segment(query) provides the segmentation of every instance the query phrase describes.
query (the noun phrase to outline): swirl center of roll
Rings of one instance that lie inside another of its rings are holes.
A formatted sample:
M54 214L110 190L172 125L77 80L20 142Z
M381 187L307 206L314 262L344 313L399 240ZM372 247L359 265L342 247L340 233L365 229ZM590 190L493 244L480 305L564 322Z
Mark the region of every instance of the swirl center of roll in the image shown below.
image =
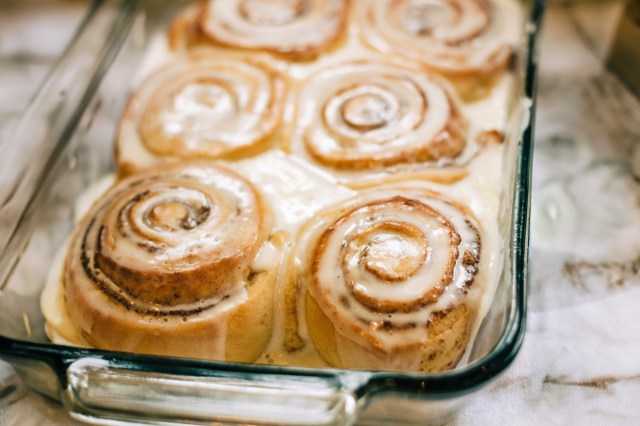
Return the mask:
M183 130L181 126L175 126L177 122L183 120L188 121L198 117L206 118L208 120L221 120L232 115L236 109L236 102L232 94L219 82L209 80L206 80L195 83L187 84L179 90L174 99L173 107L168 118L174 118L166 121L167 133L179 133Z
M192 207L176 201L169 201L154 205L145 216L145 222L153 228L165 231L174 232L181 230L190 230L204 222L209 215L210 208L203 206L192 208Z
M392 282L405 280L419 271L427 259L428 242L426 236L417 226L404 222L385 222L376 225L369 230L359 235L358 242L362 248L360 256L360 260L365 269L382 280Z
M116 228L124 235L154 242L156 249L160 248L158 233L171 234L192 230L204 222L209 218L213 206L211 197L196 189L165 187L167 188L151 188L130 200L123 210ZM177 241L164 240L162 246L165 247L172 246Z
M171 230L183 229L187 227L184 224L188 217L188 211L182 204L175 202L170 202L157 205L151 209L149 216L153 224L158 227Z
M245 0L239 6L241 16L251 23L260 26L277 26L289 23L295 20L304 13L306 8L304 0Z
M385 125L394 118L398 111L398 102L392 94L378 87L366 85L368 86L359 86L351 90L346 91L338 101L344 99L341 110L343 118L348 125L362 131L367 131L379 128Z

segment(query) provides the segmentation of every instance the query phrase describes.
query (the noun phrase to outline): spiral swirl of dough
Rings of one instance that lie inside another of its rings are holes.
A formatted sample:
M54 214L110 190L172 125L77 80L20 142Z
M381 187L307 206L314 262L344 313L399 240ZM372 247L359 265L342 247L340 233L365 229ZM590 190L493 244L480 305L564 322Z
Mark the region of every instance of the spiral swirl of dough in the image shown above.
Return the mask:
M330 68L308 83L301 98L301 116L304 121L303 137L308 153L319 162L334 168L355 170L376 169L399 164L414 164L455 158L465 147L466 123L454 101L443 86L421 70L384 62L361 61Z
M506 67L513 50L506 37L501 20L502 16L498 7L484 0L370 0L363 3L359 16L364 37L369 44L383 52L393 52L423 63L431 69L454 79L467 76L482 79L502 70ZM465 92L471 92L470 88L465 88Z
M261 197L252 184L232 171L205 163L191 162L158 167L119 182L96 203L74 232L66 261L64 278L67 307L75 324L89 342L100 348L223 359L227 358L218 349L229 342L224 327L244 304L255 304L250 293L257 288L271 288L275 264L267 266L263 275L253 266L255 258L263 246L270 243L267 238L270 217ZM262 321L271 314L256 310L256 318ZM257 302L262 310L271 305L264 293L265 300ZM191 343L191 347L180 347L185 343Z
M263 50L281 55L293 60L311 59L339 39L345 31L348 5L348 1L343 0L208 0L201 15L200 27L203 33L214 42L226 46L246 49Z
M229 56L217 59L205 49L184 57L148 78L132 97L121 124L118 142L118 157L120 164L131 163L131 168L138 169L168 158L217 158L244 154L258 148L272 136L278 127L283 113L285 93L285 79L264 60Z
M480 227L470 213L462 206L429 189L405 186L371 191L322 215L311 228L310 253L306 258L307 293L306 310L308 332L321 356L332 365L350 368L373 368L432 371L453 367L460 358L466 344L468 309L464 303L464 294L473 281L479 267L481 242ZM432 336L442 334L442 324L452 322L456 325L443 329L456 335L442 343Z

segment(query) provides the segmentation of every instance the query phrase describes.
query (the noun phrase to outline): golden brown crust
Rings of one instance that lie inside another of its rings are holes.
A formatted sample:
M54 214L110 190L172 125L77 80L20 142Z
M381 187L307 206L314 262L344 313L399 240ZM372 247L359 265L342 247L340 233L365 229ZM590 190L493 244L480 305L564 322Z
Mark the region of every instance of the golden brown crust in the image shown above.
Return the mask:
M292 256L287 266L289 272L286 277L283 289L284 311L284 338L283 345L285 350L289 352L294 352L300 350L305 347L305 340L299 335L300 323L300 313L298 309L299 296L301 293L301 288L300 277L295 273L290 272L296 270Z
M456 75L450 74L446 75L448 80L452 83L462 100L468 102L472 102L487 97L500 79L509 65L512 57L512 53L510 49L505 55L505 59L500 65L493 69L480 74L468 74Z
M476 138L478 144L483 147L491 145L498 145L504 142L505 137L504 133L500 131L495 129L486 130L479 133Z
M352 366L348 366L343 363L339 354L335 327L314 299L307 291L305 294L305 319L310 329L310 336L316 350L319 354L329 365L339 368L352 368Z
M277 281L277 270L275 269L258 273L248 285L248 301L238 306L235 310L227 325L227 338L225 345L226 360L233 361L254 361L259 357L270 340L273 321L273 309L275 285ZM277 235L273 244L284 244L281 235Z
M436 372L448 370L455 367L463 355L469 338L469 321L470 315L469 310L466 305L462 304L448 310L442 311L434 314L428 325L428 349L424 351L420 366L420 371L427 372Z
M82 336L94 347L102 349L160 355L223 360L234 362L251 362L257 359L266 345L271 334L273 308L273 290L275 279L272 273L264 272L256 275L254 280L248 283L248 301L213 318L200 314L168 319L151 317L134 322L118 314L121 308L105 296L101 302L112 305L112 311L97 310L93 305L95 298L88 300L86 291L66 290L66 302L73 322L90 324L81 329Z
M450 310L441 311L434 314L425 331L427 338L421 349L420 362L417 372L433 373L453 369L461 359L465 351L469 336L470 315L466 305L462 304ZM366 361L357 366L349 365L341 359L338 344L339 335L334 325L325 314L313 298L307 292L305 300L305 310L306 320L311 330L310 335L316 350L330 366L341 368L388 369L385 357L377 359L370 356L371 352L367 347L355 345L350 346L351 353L350 358L359 358ZM389 355L388 358L414 357L415 346L406 346Z

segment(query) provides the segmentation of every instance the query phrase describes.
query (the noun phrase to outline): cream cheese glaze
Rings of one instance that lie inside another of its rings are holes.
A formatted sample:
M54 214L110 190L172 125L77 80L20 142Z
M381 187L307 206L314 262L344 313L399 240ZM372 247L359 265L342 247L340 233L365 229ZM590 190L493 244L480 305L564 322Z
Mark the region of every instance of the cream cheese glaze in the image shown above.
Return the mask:
M274 228L283 230L290 235L295 235L303 223L321 209L354 196L357 192L338 184L327 174L317 171L298 159L279 152L269 152L260 157L244 160L234 164L242 172L251 171L251 181L261 190L268 202L274 205ZM471 162L469 177L451 185L441 185L415 181L411 183L445 193L453 200L463 201L482 225L484 231L482 242L482 266L466 296L470 303L478 307L470 323L471 342L494 294L501 262L501 239L497 229L497 202L501 186L501 176L502 146L496 145L485 150ZM70 320L64 302L61 279L66 247L62 247L52 267L41 301L41 307L47 321L47 333L54 343L88 346ZM298 352L287 352L282 345L284 338L282 288L283 283L279 281L275 301L273 336L258 362L286 365L327 366L310 343ZM105 184L112 181L114 175L107 175L92 186L81 196L76 208L76 217L82 217L93 202L98 199L106 189ZM266 243L254 260L254 267L258 268L268 258L278 254ZM455 290L451 288L438 302L438 306L444 306L456 298ZM305 340L309 339L303 320L300 325L300 333ZM348 342L341 346L344 359L349 359ZM278 204L276 200L287 200ZM284 262L282 269L287 269Z
M427 164L393 166L364 171L338 170L315 160L304 145L304 124L312 120L309 110L317 110L323 91L307 96L304 87L310 80L342 65L363 61L383 63L389 59L365 42L362 26L353 20L347 27L347 34L337 47L311 61L288 62L280 57L268 58L269 65L289 77L290 87L282 119L287 137L281 147L234 160L216 160L220 164L236 171L256 186L273 213L273 232L282 231L288 242L283 249L270 241L265 241L255 255L250 268L260 270L272 265L279 257L288 258L296 248L293 243L305 223L319 212L361 194L360 187L383 183L397 187L409 186L440 192L453 202L462 204L476 219L482 234L480 264L472 284L465 289L465 303L474 306L469 319L469 343L473 339L493 297L501 266L502 240L497 228L498 202L503 185L501 173L504 147L499 143L477 144L476 139L483 131L493 131L499 135L506 131L514 79L509 73L501 75L493 85L489 95L473 102L461 102L447 83L442 83L466 120L465 147L451 168L453 179L434 177L444 165L452 163L449 158ZM310 338L304 316L304 297L298 297L299 334L307 344L299 351L289 352L282 347L285 339L285 304L283 298L288 264L281 262L276 288L273 326L271 339L257 362L316 367L328 365L316 352ZM59 259L53 265L42 299L42 309L47 321L47 333L53 342L83 346L88 345L69 318L62 289L63 264ZM146 54L132 84L135 88L159 69L165 68L183 53L171 52L163 35L150 41ZM76 216L81 218L116 179L111 174L95 184L79 197L76 207ZM459 300L463 274L459 274L453 284L445 286L439 299L419 314L426 318L429 314L446 308ZM506 21L500 37L511 45L517 44L520 11L511 0L495 0L496 7L518 13ZM368 128L372 116L362 112L376 109L379 102L368 98L348 108L346 120L357 127ZM119 152L118 162L131 162L141 169L159 162L170 161L133 146L125 153ZM338 348L345 364L358 365L352 340L338 333ZM368 264L369 270L388 275L394 273L394 266L377 261L376 254L372 252ZM380 368L415 369L420 360L412 359L390 360ZM381 347L393 347L407 336L400 333L391 336L378 333ZM375 290L387 299L399 298L406 301L412 288L409 284L405 296L399 296L386 285ZM464 244L472 245L473 233L463 225L458 227ZM238 53L217 48L214 53L224 62ZM456 213L444 204L435 203L456 224ZM322 274L330 274L336 269L326 259ZM414 313L400 314L400 321L416 321ZM380 243L380 250L392 250L393 242ZM311 103L313 108L297 108L302 99ZM419 243L403 249L420 253ZM438 244L439 238L436 232L430 239L430 245ZM136 132L134 124L122 130L131 134ZM379 192L393 199L393 194L384 189ZM421 271L417 276L427 276L434 271ZM68 249L63 247L58 257L62 259ZM420 232L427 235L430 230L418 227ZM218 347L218 355L224 353L224 347ZM366 317L366 312L350 313ZM466 349L467 354L473 345L469 344Z
M437 161L429 161L411 164L399 164L363 170L346 170L333 168L315 160L305 145L305 134L310 126L319 129L318 118L313 116L313 111L323 110L314 97L318 91L309 93L309 88L302 90L313 79L324 74L330 76L333 70L353 63L373 63L384 71L389 58L363 44L357 26L350 25L349 35L340 48L311 62L289 63L271 57L269 64L290 77L290 88L282 120L282 148L336 177L339 182L355 186L370 185L383 180L393 180L413 178L444 182L460 179L466 174L465 166L478 151L476 136L483 131L496 129L504 132L508 114L508 100L512 91L514 79L509 73L503 74L493 85L489 95L469 103L460 102L447 82L440 78L435 79L437 84L444 87L452 98L451 102L457 105L467 123L467 133L462 151L453 157L446 155ZM133 86L137 87L157 69L163 69L183 54L169 50L165 37L159 35L152 39L147 53L138 72L133 80ZM161 156L152 155L138 143L129 143L126 151L118 152L118 163L130 165L136 170L164 160ZM123 140L138 140L133 122L125 121L121 129ZM511 43L516 45L518 36L517 15L509 21L509 31ZM389 65L398 64L401 68L400 73L407 73L406 67L415 68L416 64L395 59ZM233 58L238 53L215 49L209 54L223 59L230 54ZM432 108L433 119L429 117L426 123L438 123L438 112ZM510 0L496 0L497 5L512 7Z

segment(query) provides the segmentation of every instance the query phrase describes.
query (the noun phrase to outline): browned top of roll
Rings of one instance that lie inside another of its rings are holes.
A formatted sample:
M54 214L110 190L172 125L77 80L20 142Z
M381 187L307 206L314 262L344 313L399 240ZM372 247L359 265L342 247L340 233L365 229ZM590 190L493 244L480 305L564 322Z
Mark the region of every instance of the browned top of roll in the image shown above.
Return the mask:
M228 169L201 162L158 167L119 182L94 205L74 233L71 248L67 256L65 282L68 287L78 280L88 280L115 300L133 310L152 314L172 311L201 310L226 298L247 278L253 258L266 237L268 216L261 198L251 183Z

